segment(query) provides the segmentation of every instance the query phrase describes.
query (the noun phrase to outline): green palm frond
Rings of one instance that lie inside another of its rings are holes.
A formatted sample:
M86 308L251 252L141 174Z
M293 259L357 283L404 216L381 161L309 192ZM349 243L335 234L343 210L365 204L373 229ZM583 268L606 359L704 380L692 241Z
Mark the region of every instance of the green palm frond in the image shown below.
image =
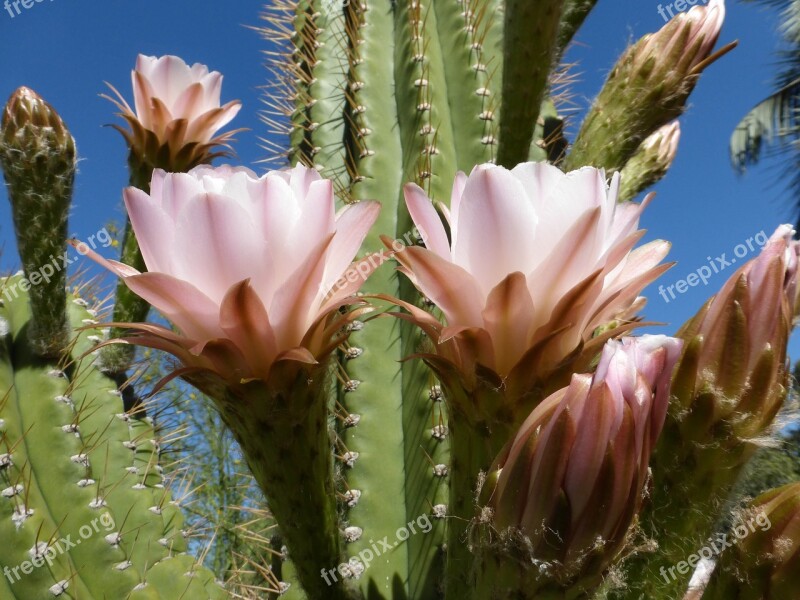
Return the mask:
M800 77L798 77L758 104L739 122L731 137L730 144L730 153L732 162L737 171L744 172L747 166L758 162L765 147L778 144L780 148L786 150L786 145L797 140L800 133Z

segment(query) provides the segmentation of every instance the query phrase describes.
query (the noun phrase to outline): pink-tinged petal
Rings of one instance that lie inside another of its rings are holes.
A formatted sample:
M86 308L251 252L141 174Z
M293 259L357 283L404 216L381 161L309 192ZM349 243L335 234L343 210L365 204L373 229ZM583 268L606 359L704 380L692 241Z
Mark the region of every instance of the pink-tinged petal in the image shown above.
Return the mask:
M72 239L67 242L80 254L87 256L119 277L123 278L141 274L134 268L114 260L107 259L101 256L84 243L74 239Z
M323 286L326 286L325 293L343 275L353 261L369 231L377 219L382 206L377 202L371 201L361 201L345 207L338 215L335 222L335 235L329 251L323 279Z
M552 191L553 197L558 198L558 201L566 206L577 205L582 208L581 212L587 209L598 207L605 209L614 207L615 198L610 196L603 170L589 167L585 167L569 173L561 180L556 188Z
M485 295L509 273L517 271L527 272L528 265L537 248L535 242L538 219L521 183L512 173L500 167L486 166L476 168L468 179L460 202L456 228L453 233L452 251L453 261L471 273Z
M598 232L597 225L600 210L599 206L584 213L574 221L550 250L546 260L541 263L527 278L534 304L540 309L548 313L542 317L547 318L550 307L554 307L561 298L578 282L582 281L596 270Z
M287 175L287 180L294 195L297 199L303 198L308 194L313 183L323 179L317 170L300 164L282 172Z
M551 197L552 192L566 176L559 168L547 163L527 162L518 165L512 169L512 173L521 181L538 214L540 210L546 209L551 202Z
M229 124L237 115L240 111L242 107L241 101L235 100L229 102L222 106L220 114L216 120L213 129L215 131Z
M509 275L492 290L487 299L486 307L482 314L486 329L492 339L496 361L495 366L498 373L507 374L529 347L529 340L533 323L534 305L529 292L525 276L520 271Z
M287 182L276 172L271 172L264 178L263 207L263 220L258 226L269 249L269 258L274 266L274 274L276 286L282 285L299 264L303 263L312 247L299 231L301 211L298 203L293 200L292 192Z
M223 77L220 73L215 71L201 76L203 68L207 73L207 68L203 65L194 65L193 70L194 75L202 84L204 91L204 104L207 109L219 106L221 101L221 92ZM199 71L194 69L201 66Z
M151 115L152 107L151 98L155 95L152 87L146 78L138 70L132 72L132 85L134 93L134 106L137 118L146 129L152 129L153 125Z
M172 109L173 114L178 115L186 119L193 119L203 114L207 110L204 104L204 89L202 83L196 82L190 85L180 92L180 94L177 98Z
M314 356L308 349L302 347L298 347L283 352L277 356L275 362L286 361L292 361L312 365L318 364L317 360Z
M565 489L570 499L570 506L574 514L582 514L586 508L596 481L611 437L615 432L614 423L620 421L623 408L623 398L615 397L607 387L603 387L585 403L583 413L572 450L568 469L565 476Z
M181 58L174 56L163 56L157 60L148 78L152 86L156 97L162 100L170 109L174 108L181 92L187 87L192 84L194 79L188 65Z
M320 302L325 293L322 286L326 260L335 235L332 234L315 245L306 259L277 291L269 310L279 348L292 348L298 346L315 320Z
M640 204L633 202L627 202L616 205L611 225L606 236L609 244L613 244L617 240L627 237L636 230L639 224L639 220L642 212L652 201L655 197L655 192L647 195Z
M319 310L320 314L328 312L333 306L338 305L346 298L355 295L373 272L389 259L389 254L385 252L378 252L370 255L361 260L354 263L330 286L325 278L322 288L327 297Z
M448 219L451 225L451 230L455 230L458 219L458 215L460 208L460 204L461 200L468 177L464 172L458 171L455 177L451 194L450 207L449 207L451 218L449 215Z
M207 192L202 180L192 174L176 173L166 173L156 169L151 184L151 190L150 194L154 201L160 204L162 209L171 221L175 222L183 209L193 198Z
M256 227L246 210L228 198L211 193L194 197L185 207L178 219L174 243L179 247L191 248L191 252L182 252L175 259L175 274L188 281L202 282L203 292L216 302L220 303L230 287L235 283L246 279L259 271L264 255L263 241L258 236ZM145 230L144 235L150 235Z
M669 242L662 240L655 240L636 249L629 253L624 264L621 269L615 271L613 275L608 276L604 284L608 292L614 292L628 285L642 274L648 272L659 264L667 255L671 247Z
M366 296L369 298L375 298L389 302L404 309L410 313L412 319L419 326L434 340L438 340L443 327L441 323L430 313L412 304L384 294L377 294L373 296Z
M269 373L269 369L277 353L276 339L265 307L251 286L249 280L244 280L231 288L222 301L219 316L220 327L237 346L247 362L252 372L265 380Z
M332 180L322 179L311 182L306 195L298 199L301 208L304 233L307 239L315 240L322 239L334 232L335 218L334 204L335 203Z
M158 61L157 57L139 54L136 61L135 70L143 75L143 76L148 77L152 74Z
M418 185L411 183L404 186L404 194L407 207L412 218L423 239L426 247L444 259L451 260L450 245L443 224L432 203L425 193Z
M206 340L224 336L219 326L219 305L190 283L161 273L144 273L125 277L124 282L131 290L149 303L180 329L184 335L198 341Z
M175 230L174 224L164 211L157 199L134 187L124 189L123 195L127 211L135 231L147 233L136 237L146 265L149 271L173 272L173 266Z
M449 326L483 327L482 311L484 306L484 296L474 278L464 269L440 257L429 250L417 247L409 247L396 254L397 260L413 273L414 282L418 289L444 312Z

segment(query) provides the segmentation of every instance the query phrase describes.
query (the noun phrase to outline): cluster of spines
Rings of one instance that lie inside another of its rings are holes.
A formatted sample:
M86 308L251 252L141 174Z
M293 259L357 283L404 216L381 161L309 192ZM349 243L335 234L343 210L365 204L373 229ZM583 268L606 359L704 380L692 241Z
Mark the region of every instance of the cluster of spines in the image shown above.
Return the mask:
M502 64L500 44L502 39L502 3L495 0L435 0L434 5L436 12L441 46L447 49L443 56L448 95L454 131L456 160L458 169L469 172L475 164L495 161L497 145L497 119L500 94L499 84L502 77Z
M172 502L164 484L159 463L160 442L150 421L123 413L120 389L93 366L94 350L101 338L94 328L96 312L75 296L69 306L71 326L88 328L70 343L69 352L57 363L36 359L20 335L31 318L24 295L3 306L0 357L0 404L2 463L0 470L3 492L0 502L0 529L12 543L3 550L2 564L12 566L52 554L52 560L29 572L14 573L4 579L9 597L40 598L67 595L149 594L150 589L171 597L190 589L206 598L224 597L225 591L214 583L210 572L195 565L195 558L186 555L179 508Z
M266 41L273 45L266 52L270 78L265 90L265 103L267 107L262 116L269 133L280 138L281 143L269 139L263 140L270 153L269 161L279 161L286 157L292 164L299 163L310 166L313 162L310 152L310 118L309 114L311 67L315 61L316 31L308 1L285 0L268 4L260 18L268 24L261 31ZM288 135L289 145L284 145L283 140Z

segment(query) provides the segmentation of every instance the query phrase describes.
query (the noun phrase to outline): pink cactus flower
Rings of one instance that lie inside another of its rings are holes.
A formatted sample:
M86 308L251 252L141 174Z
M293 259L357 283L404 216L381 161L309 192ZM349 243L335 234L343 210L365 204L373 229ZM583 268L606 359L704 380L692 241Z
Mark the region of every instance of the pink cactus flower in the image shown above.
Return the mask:
M348 304L359 304L353 297L367 276L381 262L370 257L351 270L351 264L381 207L375 201L351 204L335 215L332 182L321 177L315 170L300 166L259 177L246 168L201 166L184 175L154 171L150 195L133 187L125 189L124 198L148 271L143 274L126 265L91 254L94 259L124 279L129 288L153 305L177 328L177 332L152 324L119 324L139 331L127 341L168 351L178 357L188 367L214 371L229 381L268 377L272 364L285 359L314 363L335 348L340 329L358 310L342 316L337 309Z
M400 303L437 344L437 353L468 372L478 363L505 377L517 368L527 371L556 365L590 339L597 328L619 318L628 318L644 304L639 292L670 266L659 264L670 248L666 241L655 241L632 250L645 231L637 229L640 213L646 204L617 203L619 178L616 174L608 187L603 170L586 168L567 174L545 163L524 163L510 170L492 165L478 165L468 177L460 173L455 180L450 210L443 209L450 226L450 239L432 203L418 186L410 184L405 187L406 202L413 220L422 233L427 248L409 247L396 253L402 270L424 294L443 311L446 327L427 313L405 303Z
M133 110L120 93L109 85L117 98L106 97L118 107L130 127L130 131L117 127L139 158L152 166L166 168L175 171L183 171L220 155L214 148L228 143L235 131L216 136L217 131L232 121L241 108L241 103L238 99L221 106L222 75L201 64L188 65L181 59L175 56L152 57L139 55L132 77L135 110Z

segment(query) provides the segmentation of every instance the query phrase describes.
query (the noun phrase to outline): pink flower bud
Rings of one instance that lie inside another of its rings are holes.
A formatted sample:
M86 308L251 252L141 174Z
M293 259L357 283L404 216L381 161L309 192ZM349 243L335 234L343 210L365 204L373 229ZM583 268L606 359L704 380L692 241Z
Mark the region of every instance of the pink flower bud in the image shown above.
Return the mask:
M530 542L531 558L559 563L568 571L579 568L587 554L601 549L602 564L607 564L621 549L628 529L640 506L650 456L665 420L671 374L681 352L682 341L664 336L644 336L608 342L605 346L595 375L574 375L570 385L547 398L528 417L513 440L496 460L493 468L496 485L483 493L494 512L494 526L523 536Z

